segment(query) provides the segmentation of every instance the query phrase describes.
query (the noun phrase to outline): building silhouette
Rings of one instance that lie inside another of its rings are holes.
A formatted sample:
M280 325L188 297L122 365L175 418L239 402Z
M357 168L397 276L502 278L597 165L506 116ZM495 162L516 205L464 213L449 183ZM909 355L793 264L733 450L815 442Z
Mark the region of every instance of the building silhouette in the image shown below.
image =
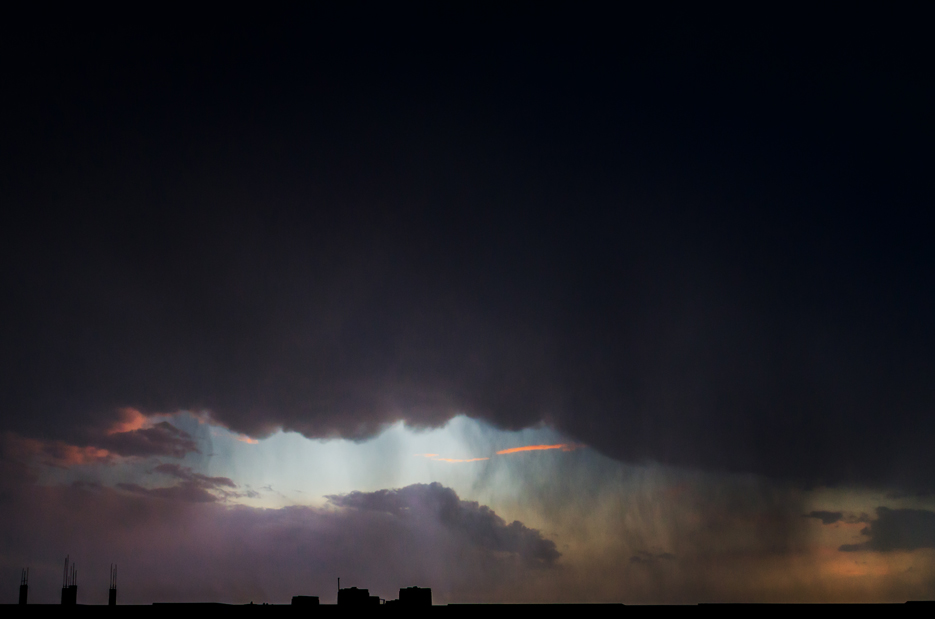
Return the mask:
M413 586L399 589L399 598L394 600L387 600L385 604L387 607L413 609L411 608L423 608L432 606L432 594L430 588L422 588Z
M432 595L431 588L422 588L414 586L413 587L403 588L399 589L399 605L406 607L419 607L432 606Z
M319 596L293 596L291 603L294 606L319 606Z
M117 568L116 564L111 565L110 579L110 583L108 599L108 606L116 606L117 598L116 578L117 576Z
M380 605L380 598L377 596L371 596L368 589L359 589L356 587L338 589L337 605L342 606L376 606Z
M76 605L77 601L77 572L74 563L69 563L69 557L66 556L63 575L63 582L61 602L62 605Z
M28 584L28 568L23 568L21 576L21 580L19 590L19 604L23 605L27 604Z

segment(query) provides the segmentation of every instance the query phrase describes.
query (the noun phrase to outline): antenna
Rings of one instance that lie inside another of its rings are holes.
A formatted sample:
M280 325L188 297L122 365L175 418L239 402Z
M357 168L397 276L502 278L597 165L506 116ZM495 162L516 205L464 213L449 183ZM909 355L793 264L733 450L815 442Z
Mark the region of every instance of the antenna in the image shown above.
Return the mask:
M19 599L18 603L21 605L27 604L28 590L28 567L23 569L21 575L21 581L19 591Z
M116 587L117 573L117 564L111 564L110 577L110 584L108 600L108 606L116 606L117 591Z
M70 557L66 555L63 571L62 605L75 605L77 596L77 570L74 562L70 562Z

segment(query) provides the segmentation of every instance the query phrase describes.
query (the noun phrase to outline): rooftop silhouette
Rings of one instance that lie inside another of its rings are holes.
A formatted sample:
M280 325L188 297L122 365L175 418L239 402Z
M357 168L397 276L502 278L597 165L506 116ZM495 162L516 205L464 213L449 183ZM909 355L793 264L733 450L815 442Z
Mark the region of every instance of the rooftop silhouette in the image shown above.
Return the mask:
M547 607L561 608L565 612L578 611L593 616L604 614L617 616L625 605L621 603L570 604L500 604L454 603L434 605L431 588L415 586L400 588L398 598L386 600L371 594L368 588L353 587L341 588L339 579L336 604L321 604L319 596L294 595L289 604L254 603L234 604L211 602L163 602L123 605L123 611L163 617L170 613L228 609L232 612L242 609L260 607L271 609L275 607L294 616L294 612L300 608L312 613L347 612L360 612L367 608L377 611L418 613L429 612L451 615L506 612L540 612ZM629 606L627 612L645 613L662 612L690 612L694 609L707 613L716 612L721 615L746 616L753 612L780 611L795 613L811 610L827 613L836 610L851 612L857 609L864 611L877 611L888 616L895 614L931 617L935 607L935 601L909 601L904 603L870 604L732 604L704 603L692 605L645 605ZM102 605L77 604L77 568L66 556L64 567L61 605L76 607L72 612L91 612ZM21 611L26 613L29 572L28 567L21 570L19 601L17 605L0 604L10 613L14 607L24 607ZM117 565L111 564L107 606L117 606L116 583ZM28 607L38 611L56 606L51 604L32 604Z

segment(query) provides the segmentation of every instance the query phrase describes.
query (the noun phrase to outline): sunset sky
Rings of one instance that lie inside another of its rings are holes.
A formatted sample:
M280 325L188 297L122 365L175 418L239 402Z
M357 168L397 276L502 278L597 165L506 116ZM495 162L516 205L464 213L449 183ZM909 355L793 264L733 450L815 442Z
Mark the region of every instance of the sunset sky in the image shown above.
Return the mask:
M66 554L79 569L78 603L106 603L109 564L118 563L120 602L196 601L288 603L293 594L336 600L337 580L391 600L404 586L431 586L435 602L872 602L935 599L935 179L935 50L921 14L865 12L796 14L778 6L755 13L661 11L605 14L531 3L488 12L474 7L424 13L397 7L270 14L9 14L0 33L4 100L0 137L0 603L15 603L20 569L30 568L30 602L57 603Z

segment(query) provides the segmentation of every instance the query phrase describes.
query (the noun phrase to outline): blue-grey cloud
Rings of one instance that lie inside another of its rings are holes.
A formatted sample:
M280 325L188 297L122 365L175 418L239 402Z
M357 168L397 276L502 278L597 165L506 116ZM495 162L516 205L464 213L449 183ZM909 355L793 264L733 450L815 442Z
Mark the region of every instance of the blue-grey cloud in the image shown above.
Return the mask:
M813 518L821 520L822 524L826 525L835 523L842 520L844 517L844 512L835 512L820 510L809 512L805 517Z
M935 512L917 509L892 509L880 506L876 511L877 518L861 531L862 535L868 536L870 539L862 543L842 545L839 550L849 552L868 550L874 551L913 550L925 548L935 548Z

